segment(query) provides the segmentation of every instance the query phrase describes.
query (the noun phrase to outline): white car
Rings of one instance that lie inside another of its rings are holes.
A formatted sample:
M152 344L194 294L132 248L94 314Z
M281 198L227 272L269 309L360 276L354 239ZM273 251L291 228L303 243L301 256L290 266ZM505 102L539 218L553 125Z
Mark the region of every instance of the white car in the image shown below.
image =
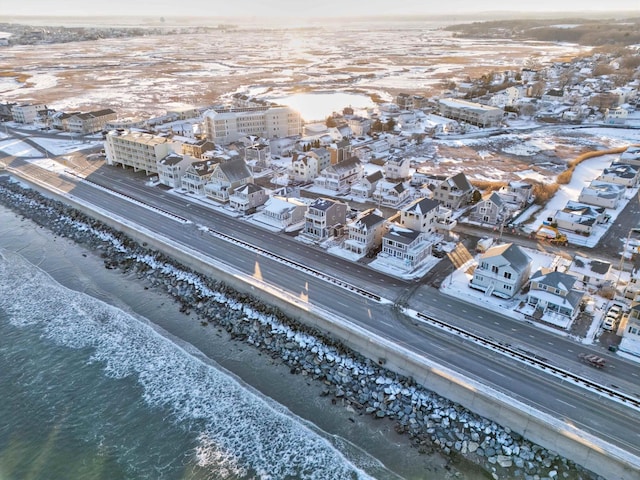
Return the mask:
M602 326L603 329L607 331L613 331L615 327L617 322L617 318L606 316Z

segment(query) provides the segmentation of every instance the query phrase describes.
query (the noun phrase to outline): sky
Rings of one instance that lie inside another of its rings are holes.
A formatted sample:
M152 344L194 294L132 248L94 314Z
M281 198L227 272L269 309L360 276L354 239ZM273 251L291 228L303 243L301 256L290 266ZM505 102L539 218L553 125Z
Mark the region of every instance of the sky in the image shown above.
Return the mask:
M424 0L404 0L400 2L391 2L387 0L326 0L311 2L296 0L236 0L232 2L228 0L191 0L185 4L171 0L110 0L106 2L97 2L86 0L0 0L0 17L21 15L40 16L58 15L63 16L90 16L99 15L120 16L124 15L139 16L242 16L296 17L317 16L327 17L385 15L417 15L460 14L491 11L548 12L638 11L640 16L640 5L637 0L537 0L533 2L520 3L503 0L452 0L437 3Z

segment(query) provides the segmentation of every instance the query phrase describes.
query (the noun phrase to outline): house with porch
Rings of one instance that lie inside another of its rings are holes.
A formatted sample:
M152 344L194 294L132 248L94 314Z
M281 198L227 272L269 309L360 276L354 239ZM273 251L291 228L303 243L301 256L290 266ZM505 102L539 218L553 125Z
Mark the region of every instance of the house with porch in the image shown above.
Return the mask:
M372 173L363 177L362 179L351 186L350 192L353 197L357 198L366 199L370 198L377 187L378 183L383 180L383 174L381 170L377 170Z
M348 208L346 203L341 202L327 198L318 198L309 206L305 215L305 223L302 235L315 241L322 241L335 236L345 227Z
M362 178L364 171L362 164L357 157L351 157L338 163L329 166L322 171L321 176L314 179L314 184L319 187L324 188L338 192L348 192L352 184L356 183Z
M229 205L232 210L239 212L245 215L254 213L258 207L264 204L268 198L268 194L264 188L253 183L248 183L232 191L229 196Z
M501 298L511 298L518 293L529 278L532 261L522 248L512 243L507 243L489 248L480 257L469 285L470 287L484 292L487 296L491 295Z
M372 196L372 200L381 205L393 207L397 207L411 198L412 193L410 189L405 186L402 182L396 183L389 182L384 180L378 182Z
M415 268L431 254L433 243L429 238L429 234L395 225L391 225L388 232L383 236L382 243L382 251L379 257L389 259L406 268Z
M511 181L508 185L501 187L498 192L503 201L508 204L517 206L515 208L522 208L533 202L533 185L527 182L521 181Z
M437 228L437 223L439 202L426 198L418 198L400 211L399 225L406 228L429 234L435 233Z
M180 188L182 184L182 177L187 168L196 160L189 156L171 152L165 157L161 159L157 162L157 169L159 181L162 184L171 188Z
M280 231L296 227L301 228L305 221L305 216L308 206L307 204L295 198L291 198L279 196L271 196L266 201L263 207L252 217L254 221L261 223Z
M348 239L344 242L343 247L347 250L361 256L380 248L382 244L382 238L387 230L387 222L385 218L379 215L372 209L365 212L355 220L347 225L348 235Z
M253 182L253 177L251 172L244 159L236 159L217 164L209 180L204 187L205 194L210 198L221 203L227 203L231 194L238 188Z
M545 269L540 269L533 274L530 280L530 287L526 299L526 305L532 307L533 310L529 317L535 320L541 320L567 330L580 312L580 306L583 300L585 292L574 287L579 280L574 276L567 273Z
M190 192L201 195L205 194L205 186L208 182L216 167L221 160L217 159L218 160L209 160L195 161L185 169L181 179L181 188Z

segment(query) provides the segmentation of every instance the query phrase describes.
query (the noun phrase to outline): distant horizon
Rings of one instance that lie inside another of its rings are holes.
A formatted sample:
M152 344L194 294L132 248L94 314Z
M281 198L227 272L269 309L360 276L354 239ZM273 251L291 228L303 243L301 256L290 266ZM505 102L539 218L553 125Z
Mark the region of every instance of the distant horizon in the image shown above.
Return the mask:
M368 0L364 6L361 0L325 0L321 3L304 4L296 0L272 0L268 2L258 2L254 0L237 0L233 2L223 2L219 0L192 0L186 5L181 5L169 0L112 0L108 3L89 3L84 0L60 0L56 2L49 0L3 0L3 13L0 18L14 17L156 17L186 18L191 17L240 18L308 19L321 18L433 16L508 15L571 15L614 14L623 12L640 15L637 0L610 0L603 2L596 0L540 0L515 9L512 2L504 0L485 0L480 4L475 0L450 0L441 4L427 4L422 0L407 0L394 4L384 0Z

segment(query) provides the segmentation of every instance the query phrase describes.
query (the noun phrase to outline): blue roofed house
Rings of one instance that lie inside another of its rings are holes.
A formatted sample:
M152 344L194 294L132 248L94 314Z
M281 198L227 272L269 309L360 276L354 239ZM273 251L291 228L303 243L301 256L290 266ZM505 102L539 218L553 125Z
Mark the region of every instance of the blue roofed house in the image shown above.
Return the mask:
M523 311L528 318L549 323L564 329L568 329L580 312L580 306L583 300L585 292L574 287L580 280L572 275L562 272L546 269L540 269L531 276L529 289Z
M487 296L492 295L502 298L511 298L519 292L522 287L529 279L532 261L522 248L512 243L507 243L489 248L485 253L480 256L479 263L475 269L469 287L483 291Z

